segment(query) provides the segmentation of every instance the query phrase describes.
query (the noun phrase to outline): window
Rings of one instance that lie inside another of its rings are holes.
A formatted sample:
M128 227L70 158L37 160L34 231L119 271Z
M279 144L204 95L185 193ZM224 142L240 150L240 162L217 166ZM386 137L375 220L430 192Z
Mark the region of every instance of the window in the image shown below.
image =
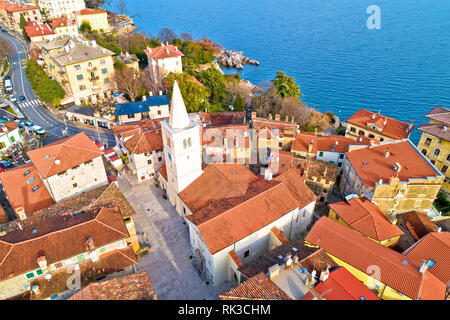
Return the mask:
M376 137L372 134L369 134L369 138L373 139Z
M355 133L356 131L357 130L353 127L351 127L350 129L350 133L351 132Z
M447 165L443 165L441 171L443 172L441 173L446 173L448 168L448 166Z
M192 141L190 137L188 139L188 147L192 147Z
M162 157L158 157L158 161L162 161Z
M80 91L86 90L86 86L84 85L80 85L79 87Z
M135 114L133 113L131 114L126 115L128 116L128 119L131 119L135 117Z
M183 141L183 145L184 149L187 149L187 142L185 138Z
M159 115L161 115L161 110L158 110L157 113Z
M339 159L343 159L344 158L344 154L340 154Z
M384 140L384 138L380 138L380 142L383 142Z
M78 262L82 262L86 260L84 254L81 254L77 256L77 258Z
M247 258L249 255L249 250L246 250L244 253L244 258Z
M109 84L110 83L110 79L109 78L105 78L104 80L104 84Z
M147 161L150 166L152 164L152 160L151 159Z
M77 75L77 79L78 81L83 80L83 75L81 74L79 75Z
M422 154L426 156L427 154L427 150L425 149L423 149L421 150Z
M446 160L449 161L450 161L450 154L448 154Z
M363 135L364 137L365 133L363 130L359 130L358 134L361 135Z
M77 187L77 183L74 183L73 186L75 189Z
M79 71L77 70L81 70L81 66L80 65L76 65L74 66L75 70Z
M12 136L11 135L10 140L13 144L15 142L15 138Z
M37 275L42 275L43 273L41 269L38 269L36 272Z
M283 143L281 142L279 142L279 148L281 148Z
M102 65L106 63L105 59L101 59L100 62L101 66Z
M436 149L434 153L435 156L439 156L440 152L440 149Z
M319 156L322 157L323 156L323 152L319 152Z
M183 214L186 215L186 209L187 208L183 207Z
M108 72L107 68L103 68L102 70L102 74L107 74Z
M34 277L35 276L33 272L29 272L31 273L26 274L27 279L30 279Z
M430 146L431 145L432 139L430 138L426 138L424 144L428 146Z
M434 165L436 161L434 159L430 161L430 162Z

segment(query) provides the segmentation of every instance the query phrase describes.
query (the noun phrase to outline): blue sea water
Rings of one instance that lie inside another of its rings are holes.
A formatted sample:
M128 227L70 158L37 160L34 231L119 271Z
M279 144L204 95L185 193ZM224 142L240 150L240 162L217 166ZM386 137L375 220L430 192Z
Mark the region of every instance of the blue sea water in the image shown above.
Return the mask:
M301 88L306 103L324 112L331 110L344 121L360 108L366 108L408 122L413 119L416 125L426 121L424 114L437 105L450 107L450 0L243 0L125 0L129 15L141 15L133 18L136 24L149 34L157 35L161 28L168 27L178 33L187 32L198 38L205 36L230 49L243 50L245 55L260 61L260 66L246 66L240 75L256 84L273 78L279 69L294 77ZM369 30L365 22L369 16L365 10L372 4L378 5L381 11L381 29ZM414 129L411 139L417 143L420 132Z

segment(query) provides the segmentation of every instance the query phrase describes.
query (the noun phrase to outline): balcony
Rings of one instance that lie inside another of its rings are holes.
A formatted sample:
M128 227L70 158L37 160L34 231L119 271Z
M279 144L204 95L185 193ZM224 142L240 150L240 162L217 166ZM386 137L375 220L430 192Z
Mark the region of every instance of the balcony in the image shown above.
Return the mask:
M91 81L95 81L99 80L99 76L97 76L91 77L93 76L89 77L90 82Z

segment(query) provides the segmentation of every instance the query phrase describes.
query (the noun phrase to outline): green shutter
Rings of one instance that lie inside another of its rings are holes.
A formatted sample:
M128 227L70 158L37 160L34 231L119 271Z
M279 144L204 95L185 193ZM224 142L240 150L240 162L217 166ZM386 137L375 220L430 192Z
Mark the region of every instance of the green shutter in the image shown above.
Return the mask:
M36 271L37 275L42 275L43 273L41 269L39 269Z
M34 277L34 273L33 272L29 272L31 273L26 274L26 276L29 280L30 279Z
M15 142L15 138L12 136L11 135L10 139L13 144Z
M85 261L85 257L84 254L81 254L77 256L78 260L78 262L82 262Z

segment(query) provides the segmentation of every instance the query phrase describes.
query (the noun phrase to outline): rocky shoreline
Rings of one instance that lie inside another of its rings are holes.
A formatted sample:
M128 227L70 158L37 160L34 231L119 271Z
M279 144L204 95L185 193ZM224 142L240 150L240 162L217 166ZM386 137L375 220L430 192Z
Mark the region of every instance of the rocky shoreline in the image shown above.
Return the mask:
M245 56L242 51L231 50L227 49L222 49L220 53L218 54L217 58L217 62L221 65L226 67L235 68L240 70L244 69L244 65L249 64L257 66L260 64L258 60L251 59Z

